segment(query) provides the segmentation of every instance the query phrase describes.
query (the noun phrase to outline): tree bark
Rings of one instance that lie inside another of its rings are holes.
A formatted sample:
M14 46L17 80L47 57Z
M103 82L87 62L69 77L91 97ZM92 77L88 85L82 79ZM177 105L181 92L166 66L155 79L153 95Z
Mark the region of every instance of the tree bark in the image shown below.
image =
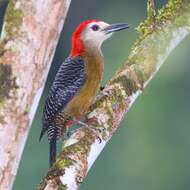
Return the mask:
M124 65L108 83L103 91L98 96L96 101L87 116L89 120L86 122L88 125L98 129L106 129L100 133L102 143L97 139L96 135L86 128L79 129L64 143L63 150L57 158L56 162L44 178L38 187L38 190L53 190L57 189L72 190L76 190L83 181L92 165L105 146L119 126L119 125L123 118L137 98L142 92L146 86L154 76L171 52L190 32L190 0L169 0L167 4L156 14L154 5L152 0L148 0L148 16L146 20L138 26L138 30L140 33L139 37L134 45L128 58ZM93 117L93 126L91 121Z
M42 93L47 76L62 28L71 0L10 0L6 13L2 32L0 42L0 190L7 190L11 189L17 172L18 167L24 147L37 106Z

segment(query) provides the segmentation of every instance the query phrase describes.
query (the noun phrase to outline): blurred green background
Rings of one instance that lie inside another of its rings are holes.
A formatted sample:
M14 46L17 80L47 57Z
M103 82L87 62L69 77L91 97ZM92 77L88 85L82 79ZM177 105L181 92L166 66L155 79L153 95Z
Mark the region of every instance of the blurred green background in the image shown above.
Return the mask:
M154 79L137 100L118 130L95 163L85 181L80 188L82 190L113 190L117 189L134 190L186 190L190 189L190 104L190 87L189 78L190 65L189 60L190 38L186 38L172 53ZM100 1L85 0L77 1L72 0L69 12L49 75L45 90L38 110L31 129L13 190L33 190L47 171L48 167L48 144L45 137L40 144L38 140L41 127L41 118L44 101L55 74L59 66L67 56L70 49L70 40L72 32L78 23L86 19L97 18L110 23L121 22L127 22L131 25L131 29L116 34L108 41L104 44L103 49L105 60L105 72L103 84L105 83L121 65L127 57L131 47L135 40L138 34L134 29L146 16L146 0L120 0L114 1L108 0ZM156 1L158 7L161 7L166 1ZM2 6L0 13L2 18L4 6Z

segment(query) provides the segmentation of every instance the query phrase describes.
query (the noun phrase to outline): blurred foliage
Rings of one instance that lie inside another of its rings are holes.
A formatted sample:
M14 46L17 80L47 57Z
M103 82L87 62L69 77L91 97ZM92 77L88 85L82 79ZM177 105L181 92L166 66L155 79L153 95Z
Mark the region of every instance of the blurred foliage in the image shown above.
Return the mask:
M190 182L189 180L190 172L189 168L190 164L190 140L189 136L190 132L190 100L189 102L190 92L189 73L190 69L189 56L189 50L190 38L187 38L170 56L160 71L138 99L135 104L127 115L121 126L94 165L85 182L81 187L81 190L102 190L106 189L113 190L117 189L136 190L185 190L190 189ZM137 33L134 29L146 16L146 1L133 0L101 1L84 0L78 1L73 0L69 12L49 75L45 90L26 145L22 160L13 190L31 190L35 189L41 178L47 172L48 166L48 144L45 138L40 143L38 142L41 125L41 117L44 100L47 95L49 87L59 66L68 54L70 49L70 40L72 32L77 24L85 19L98 18L110 23L121 22L127 22L131 25L131 29L127 31L115 34L112 39L104 43L103 49L105 60L105 68L104 83L110 78L126 59L132 45L137 37ZM161 7L167 0L157 1L157 7ZM0 15L2 19L3 9L0 9Z

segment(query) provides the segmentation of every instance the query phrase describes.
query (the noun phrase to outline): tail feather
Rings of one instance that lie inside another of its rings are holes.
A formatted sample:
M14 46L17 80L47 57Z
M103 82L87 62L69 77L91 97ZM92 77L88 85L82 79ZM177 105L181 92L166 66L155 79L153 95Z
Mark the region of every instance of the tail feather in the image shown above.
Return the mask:
M49 155L50 168L53 165L56 160L56 155L57 149L56 151L57 147L57 141L59 137L60 129L54 126L55 125L50 125L47 130L48 138L50 146Z
M54 137L50 140L50 146L49 159L50 163L49 163L51 168L52 164L53 165L56 160L56 150L57 152L56 148L57 150L56 143L57 139L58 138Z
M44 127L43 127L41 132L39 140L41 140L41 139L47 130L48 139L49 143L49 163L50 167L53 165L56 160L56 154L57 150L56 150L57 148L56 143L57 145L57 140L58 140L61 134L61 130L53 125L48 124L43 126L46 126Z

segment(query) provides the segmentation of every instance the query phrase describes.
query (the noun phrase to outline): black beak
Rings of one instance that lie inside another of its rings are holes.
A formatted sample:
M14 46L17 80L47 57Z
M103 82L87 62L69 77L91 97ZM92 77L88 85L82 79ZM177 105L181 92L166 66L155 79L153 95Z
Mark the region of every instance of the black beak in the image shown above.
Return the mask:
M103 29L106 33L107 34L111 33L125 29L129 28L129 25L126 23L119 23L115 24L112 24L107 27L104 29Z

